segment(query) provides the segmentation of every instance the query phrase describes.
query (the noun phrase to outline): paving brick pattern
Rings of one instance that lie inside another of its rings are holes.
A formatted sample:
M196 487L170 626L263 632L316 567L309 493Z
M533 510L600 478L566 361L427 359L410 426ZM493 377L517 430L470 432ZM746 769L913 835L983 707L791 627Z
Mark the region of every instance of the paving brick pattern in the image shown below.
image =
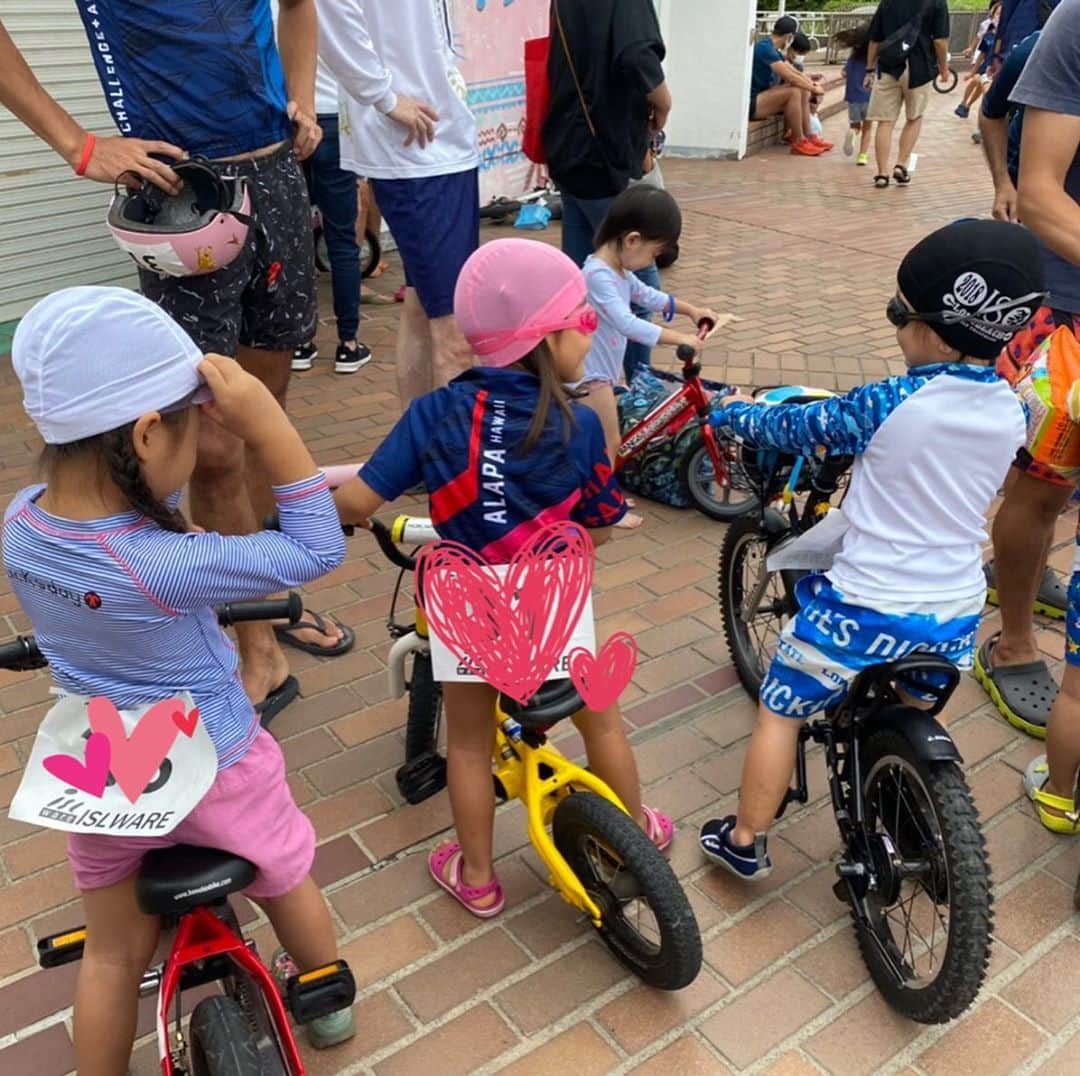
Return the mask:
M697 983L677 996L655 994L633 981L545 885L516 806L500 810L495 841L509 908L494 922L477 922L435 889L425 873L425 851L446 834L450 819L445 793L418 807L403 806L392 777L402 755L403 702L387 700L385 619L394 578L368 540L353 540L346 565L308 591L313 608L333 611L359 633L356 652L330 662L298 655L293 662L305 695L276 721L294 792L315 822L321 844L315 872L329 897L343 952L357 972L359 1036L347 1046L308 1059L313 1073L450 1074L480 1072L669 1073L1074 1073L1080 1070L1080 922L1070 907L1080 845L1042 831L1020 794L1020 773L1039 746L1001 722L974 681L963 683L947 713L983 814L997 883L996 946L988 984L971 1012L950 1027L920 1027L890 1013L866 977L844 908L830 893L836 841L820 761L811 768L813 803L785 818L772 845L777 871L765 882L744 886L702 864L693 842L699 822L732 805L754 708L735 683L715 606L715 568L722 527L696 514L645 504L646 526L600 549L596 583L599 633L630 629L642 645L641 664L625 698L626 719L641 760L647 800L673 813L679 829L671 855L704 930L706 964ZM934 99L915 179L909 189L873 190L870 168L857 168L839 152L808 162L774 148L744 163L664 162L665 174L687 213L682 259L667 277L671 288L741 316L707 360L709 374L746 384L803 381L842 389L901 368L883 312L899 255L930 227L989 208L989 187L964 125L947 114L954 98ZM60 836L11 821L0 811L0 1073L59 1076L73 1068L69 1009L75 970L32 971L34 940L80 920ZM294 379L289 408L318 459L330 462L366 457L398 414L391 369L396 309L368 305L362 333L376 360L355 378L335 377L325 361ZM8 803L48 696L44 676L1 673L0 683L0 808ZM6 363L0 371L0 493L9 495L32 476L36 443ZM0 592L3 637L28 627L7 590ZM1072 519L1061 519L1053 561L1065 570L1071 561ZM264 955L274 944L265 921L239 902ZM156 1072L153 1041L142 1038L132 1067L137 1074ZM1041 645L1055 663L1062 659L1061 631L1047 623ZM565 750L578 754L581 740L561 729ZM394 271L375 286L391 293L401 278ZM844 121L837 116L827 128L839 143ZM149 1032L149 1005L143 1004L141 1030ZM332 347L332 325L319 338Z

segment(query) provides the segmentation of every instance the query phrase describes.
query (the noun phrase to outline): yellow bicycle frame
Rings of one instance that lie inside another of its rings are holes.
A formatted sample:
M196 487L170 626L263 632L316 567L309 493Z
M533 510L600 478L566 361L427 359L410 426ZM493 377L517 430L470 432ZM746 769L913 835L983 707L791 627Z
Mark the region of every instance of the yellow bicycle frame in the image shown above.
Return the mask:
M508 799L519 799L525 805L529 838L550 873L549 881L566 902L588 915L596 927L601 925L602 913L557 848L549 832L552 816L560 801L570 793L570 785L594 793L626 813L626 808L610 788L598 777L568 760L556 749L545 744L535 748L521 740L511 741L500 727L507 716L495 701L496 738L493 756L494 773Z

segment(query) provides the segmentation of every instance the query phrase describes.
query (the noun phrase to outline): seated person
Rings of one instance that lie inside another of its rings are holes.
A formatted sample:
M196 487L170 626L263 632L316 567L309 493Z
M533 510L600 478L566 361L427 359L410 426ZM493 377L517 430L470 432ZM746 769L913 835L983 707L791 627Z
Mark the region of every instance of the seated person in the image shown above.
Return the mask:
M777 19L771 34L756 43L753 55L749 117L751 121L762 120L783 113L791 139L791 152L796 155L817 156L832 148L832 144L810 134L811 124L810 100L823 96L824 90L785 59L785 53L798 30L798 22L788 15Z
M765 837L791 780L802 721L841 702L859 671L889 659L879 644L883 633L904 646L903 653L930 649L962 668L970 668L986 587L982 569L985 515L1025 434L1024 409L1006 381L997 376L994 359L1045 298L1044 277L1037 240L1018 224L965 219L939 230L919 242L900 263L896 295L887 309L909 372L814 404L765 406L730 397L710 416L713 426L730 428L756 445L796 454L820 451L857 457L843 508L844 533L828 572L804 576L795 588L800 611L785 627L760 691L757 721L744 765L737 814L704 823L698 840L705 855L741 878L762 877L771 870ZM918 706L925 694L910 684L904 696Z

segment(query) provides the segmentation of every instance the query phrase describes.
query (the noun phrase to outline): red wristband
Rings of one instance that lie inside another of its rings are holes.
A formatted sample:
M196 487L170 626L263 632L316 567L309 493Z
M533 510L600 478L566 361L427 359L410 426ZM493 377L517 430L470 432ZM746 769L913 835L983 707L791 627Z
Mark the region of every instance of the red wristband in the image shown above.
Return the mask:
M81 157L75 170L75 174L80 177L84 176L92 156L96 143L96 138L93 133L88 132L86 138Z

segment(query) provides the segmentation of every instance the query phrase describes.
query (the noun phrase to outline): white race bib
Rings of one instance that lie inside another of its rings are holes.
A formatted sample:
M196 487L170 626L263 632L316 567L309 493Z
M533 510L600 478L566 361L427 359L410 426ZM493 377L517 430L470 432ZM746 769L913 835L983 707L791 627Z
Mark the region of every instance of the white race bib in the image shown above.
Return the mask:
M105 702L118 717L94 732L91 728L89 697L64 694L43 719L20 784L8 812L12 819L69 832L119 836L162 836L172 831L201 801L215 781L218 767L217 752L188 692L163 703L118 712ZM147 726L135 731L146 715L154 711Z

